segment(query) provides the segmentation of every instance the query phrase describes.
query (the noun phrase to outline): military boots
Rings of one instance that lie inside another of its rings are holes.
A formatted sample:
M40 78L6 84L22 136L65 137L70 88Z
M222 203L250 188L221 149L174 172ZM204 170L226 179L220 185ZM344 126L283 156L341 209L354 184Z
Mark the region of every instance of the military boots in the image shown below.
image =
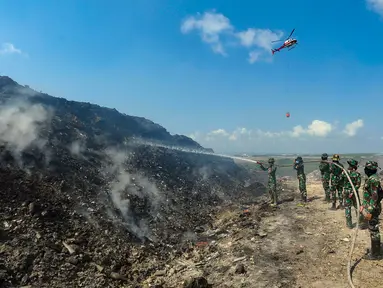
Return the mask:
M371 239L371 249L370 251L369 248L367 253L363 258L366 260L379 260L383 258L381 254L381 243L379 239Z

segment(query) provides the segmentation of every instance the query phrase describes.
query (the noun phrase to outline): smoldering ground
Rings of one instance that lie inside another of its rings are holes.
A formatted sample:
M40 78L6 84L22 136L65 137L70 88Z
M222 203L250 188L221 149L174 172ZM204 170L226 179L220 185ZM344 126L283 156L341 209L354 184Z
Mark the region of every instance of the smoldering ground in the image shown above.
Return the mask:
M107 179L107 186L104 187L104 194L107 198L99 200L103 203L110 202L112 209L108 209L109 218L117 225L123 225L133 234L141 239L146 237L152 240L156 240L150 224L154 221L170 221L174 218L166 215L185 215L185 213L191 213L182 206L182 208L174 202L174 191L168 191L166 185L157 186L165 181L158 174L153 174L151 179L144 175L137 172L128 171L132 165L134 152L128 148L109 147L102 152L105 158L99 169L100 173ZM194 187L179 187L181 192L183 188L192 189L186 193L195 198L212 197L224 201L228 201L230 197L226 195L219 183L211 183L217 176L217 167L204 166L201 168L189 170L191 174L196 181L192 182ZM67 148L73 153L74 157L86 157L80 153L87 149L83 142L75 142ZM161 231L167 237L173 232ZM195 203L190 203L191 207L195 205L201 209L200 204ZM224 172L225 166L219 169L220 173ZM141 206L141 211L136 207ZM162 167L157 167L160 171Z
M41 131L49 129L50 123L54 115L54 110L39 104L33 104L28 98L33 96L32 92L29 94L22 94L14 100L10 100L4 101L0 107L0 143L6 148L4 151L10 152L17 161L20 168L27 170L22 160L21 154L29 148L37 148L48 157L49 151L46 146L48 139ZM109 184L109 191L106 192L111 196L113 204L120 210L125 222L131 232L140 237L144 236L148 236L149 232L144 222L140 220L136 223L133 219L129 209L129 199L124 197L125 190L129 187L128 192L140 197L148 197L155 211L159 200L159 192L155 186L143 177L131 175L124 170L123 163L126 159L127 155L112 149L107 149L106 154L112 161L112 163L105 162L101 172L114 173L114 178ZM86 148L85 141L78 140L74 142L68 147L71 153L78 157L85 157L83 154ZM84 213L88 221L90 217L88 212ZM138 187L145 187L145 189L139 189ZM137 186L135 182L139 182L139 186Z
M202 201L212 196L219 200L225 201L229 198L222 189L222 184L216 176L225 172L226 167L214 163L209 166L203 166L202 161L198 159L198 163L203 168L189 169L193 180L187 187L182 185L187 179L176 179L179 183L176 189L183 192L168 191L167 186L168 176L153 172L151 176L142 174L136 169L134 173L128 169L132 154L129 147L108 147L104 150L92 150L93 155L99 155L100 162L94 161L89 157L90 144L92 135L75 127L73 122L65 122L64 118L73 119L72 111L53 110L49 105L35 104L35 92L25 93L29 89L20 91L12 91L13 95L23 93L20 97L14 97L3 102L0 108L0 140L7 149L17 156L29 148L35 147L48 158L50 151L46 144L52 147L64 143L59 143L60 139L71 140L70 144L64 144L72 157L90 162L97 167L98 173L105 179L106 185L99 185L100 195L99 203L103 205L109 205L109 218L125 226L133 234L138 237L153 237L149 222L158 220L162 221L167 214L174 212L172 215L185 215L185 205L192 207L196 204L191 201ZM97 217L85 207L79 209L87 219L93 223L97 222ZM197 155L188 155L179 151L178 159L185 157L189 160ZM156 148L146 157L156 157ZM156 159L145 159L152 165L156 165ZM54 125L60 124L59 131L54 131ZM164 221L176 221L177 216ZM159 154L163 152L164 148L158 148ZM198 204L196 209L201 209L202 204ZM57 133L67 133L57 137ZM102 142L102 134L97 139ZM83 202L88 200L81 196ZM177 205L183 201L181 208ZM153 170L161 170L159 166ZM185 197L178 201L179 196ZM167 158L166 153L161 157ZM215 179L215 184L210 182ZM60 165L56 160L56 166ZM188 213L192 213L187 207ZM69 187L73 184L67 183Z

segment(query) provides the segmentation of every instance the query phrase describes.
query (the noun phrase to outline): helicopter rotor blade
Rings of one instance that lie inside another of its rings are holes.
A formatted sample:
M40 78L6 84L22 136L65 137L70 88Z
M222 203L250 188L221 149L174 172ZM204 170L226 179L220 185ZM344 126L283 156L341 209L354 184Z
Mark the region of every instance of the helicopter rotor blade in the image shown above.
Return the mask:
M289 39L291 37L295 30L295 27L291 32L289 36L286 38Z
M274 40L276 41L272 41L271 43L280 42L285 40Z

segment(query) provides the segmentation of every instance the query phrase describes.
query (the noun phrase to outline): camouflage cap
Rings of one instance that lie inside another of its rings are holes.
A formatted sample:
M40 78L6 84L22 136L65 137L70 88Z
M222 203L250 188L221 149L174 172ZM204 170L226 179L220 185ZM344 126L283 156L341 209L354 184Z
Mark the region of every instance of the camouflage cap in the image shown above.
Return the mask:
M275 161L275 159L273 158L269 158L268 161L268 163L274 163Z
M303 162L303 160L301 156L298 156L295 160L295 161L302 162Z
M350 166L357 167L358 165L358 161L357 161L353 159L349 159L347 162Z
M332 156L332 160L337 161L341 160L340 159L340 158L339 154L335 154Z
M375 161L367 161L365 165L365 169L366 168L370 170L377 170L378 168L378 163Z

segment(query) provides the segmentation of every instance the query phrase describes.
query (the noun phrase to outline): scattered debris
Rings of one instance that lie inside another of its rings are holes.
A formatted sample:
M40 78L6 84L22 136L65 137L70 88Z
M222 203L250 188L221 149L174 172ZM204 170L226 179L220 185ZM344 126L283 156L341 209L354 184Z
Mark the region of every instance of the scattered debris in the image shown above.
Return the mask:
M66 248L71 255L76 253L76 251L69 245L64 242L63 243L64 247Z
M186 288L208 288L213 286L209 284L205 277L197 277L185 281L183 287Z
M233 263L235 263L246 259L246 256L242 256L244 257L240 257L233 260Z
M238 264L235 269L235 273L238 274L242 274L246 273L245 266L242 264Z

